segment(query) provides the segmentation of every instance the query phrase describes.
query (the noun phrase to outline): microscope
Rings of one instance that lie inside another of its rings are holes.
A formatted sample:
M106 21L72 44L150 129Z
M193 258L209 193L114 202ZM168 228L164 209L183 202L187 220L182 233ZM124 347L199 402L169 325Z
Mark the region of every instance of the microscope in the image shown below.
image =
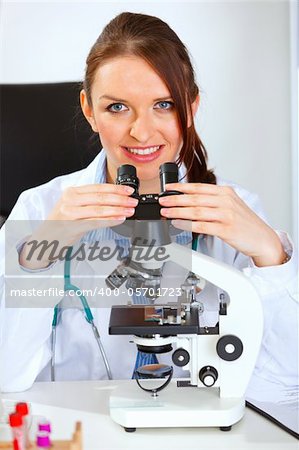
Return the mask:
M138 368L126 387L117 387L110 396L110 417L128 432L134 431L138 428L185 427L217 427L226 432L243 417L245 409L245 392L255 365L261 343L263 328L263 320L261 302L253 285L243 273L224 263L173 241L173 237L182 232L161 216L158 198L163 195L179 195L177 191L166 191L165 184L178 181L178 169L175 163L164 163L160 168L161 194L138 195L138 183L135 166L125 165L119 168L116 183L129 185L135 188L133 195L140 200L133 218L114 228L118 233L131 239L130 254L106 280L109 287L116 289L126 282L128 291L136 292L143 290L147 303L112 306L108 334L132 336L138 350L145 353L161 354L171 352L173 365L182 368L186 376L173 379L173 366L164 364L149 364ZM205 283L211 283L225 292L219 299L218 320L212 327L201 323L202 306L196 294L204 287ZM160 283L163 266L168 261L174 262L187 272L187 276L175 299L162 296Z

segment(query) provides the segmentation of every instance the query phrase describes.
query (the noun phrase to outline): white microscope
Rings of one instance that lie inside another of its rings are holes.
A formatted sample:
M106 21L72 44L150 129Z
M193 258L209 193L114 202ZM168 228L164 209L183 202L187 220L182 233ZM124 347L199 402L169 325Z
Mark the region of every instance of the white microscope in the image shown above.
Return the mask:
M110 415L113 420L124 427L126 431L134 431L138 428L157 427L217 427L226 432L243 417L245 409L245 392L255 365L261 343L263 328L262 306L258 295L250 280L239 271L219 261L171 241L170 235L176 231L164 220L160 220L152 208L157 207L157 199L154 194L150 194L149 200L144 197L140 207L150 215L143 221L144 213L136 212L135 220L119 231L132 237L132 245L129 258L107 281L110 286L119 287L131 273L135 288L138 284L138 266L145 284L153 289L149 305L112 306L109 328L109 334L133 335L138 349L145 353L161 353L173 351L172 362L186 371L186 378L172 379L173 366L157 364L141 366L136 372L136 380L130 380L125 390L121 386L113 391L110 397ZM159 304L159 274L165 261L172 261L189 271L189 282L176 303ZM201 326L199 309L194 294L202 279L217 286L227 293L225 299L219 302L219 322L214 326ZM175 182L175 164L167 163L160 167L161 184L163 193L163 182ZM127 177L127 184L135 185L134 172L126 175L129 165L120 176ZM159 255L163 258L149 258L149 245L152 255Z

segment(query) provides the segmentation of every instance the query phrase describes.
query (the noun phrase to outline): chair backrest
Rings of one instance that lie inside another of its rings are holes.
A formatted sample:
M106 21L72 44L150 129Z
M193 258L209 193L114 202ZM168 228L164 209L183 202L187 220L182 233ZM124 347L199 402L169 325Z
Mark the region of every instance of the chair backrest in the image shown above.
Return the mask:
M36 84L12 85L0 85L0 129L1 189L0 193L1 215L7 217L21 192L26 189L43 183L57 176L78 170L86 166L95 156L101 148L98 137L91 129L81 111L79 100L79 94L82 83L74 82L66 83Z

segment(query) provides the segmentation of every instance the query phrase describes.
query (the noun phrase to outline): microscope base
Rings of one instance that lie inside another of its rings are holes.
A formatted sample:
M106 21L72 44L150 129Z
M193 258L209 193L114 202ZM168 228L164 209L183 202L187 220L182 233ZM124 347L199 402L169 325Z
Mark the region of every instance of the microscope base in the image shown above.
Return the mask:
M124 427L127 431L133 431L137 428L187 427L218 427L228 430L232 425L236 423L243 417L245 408L245 400L242 398L219 398L219 388L177 387L175 379L163 390L155 397L139 388L135 380L129 380L124 386L114 389L110 397L110 415L113 420ZM150 387L155 385L156 380L141 380L142 384ZM160 380L156 385L162 384Z

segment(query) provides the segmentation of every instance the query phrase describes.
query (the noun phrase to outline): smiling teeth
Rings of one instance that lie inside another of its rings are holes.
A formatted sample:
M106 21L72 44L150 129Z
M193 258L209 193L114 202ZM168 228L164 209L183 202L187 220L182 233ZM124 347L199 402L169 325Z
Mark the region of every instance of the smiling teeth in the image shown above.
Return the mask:
M159 150L160 146L153 146L155 147L151 147L144 149L139 149L127 147L126 148L129 152L134 154L143 155L151 154Z

